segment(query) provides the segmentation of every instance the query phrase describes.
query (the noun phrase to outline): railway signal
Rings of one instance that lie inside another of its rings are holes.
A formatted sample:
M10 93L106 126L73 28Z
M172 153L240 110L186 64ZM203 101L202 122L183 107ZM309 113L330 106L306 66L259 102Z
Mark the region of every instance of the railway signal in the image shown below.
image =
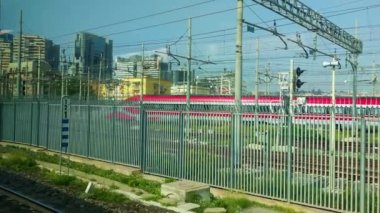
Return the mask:
M296 92L300 89L303 84L307 82L300 81L302 80L299 78L304 71L305 73L305 70L303 70L299 67L297 67L294 73L293 82L293 91Z
M26 82L24 79L22 82L22 96L26 96Z

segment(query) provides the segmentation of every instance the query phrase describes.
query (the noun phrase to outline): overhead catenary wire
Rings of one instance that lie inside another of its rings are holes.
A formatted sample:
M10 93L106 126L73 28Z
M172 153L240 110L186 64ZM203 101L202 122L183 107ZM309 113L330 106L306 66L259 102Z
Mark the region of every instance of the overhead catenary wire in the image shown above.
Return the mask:
M134 18L123 20L107 24L93 27L88 28L81 30L84 31L90 31L99 29L109 27L126 23L143 19L150 18L160 15L167 14L167 13L176 12L180 10L187 9L193 7L198 6L212 2L217 1L215 0L206 0L208 1L204 1L188 5L167 10L162 11L155 13L142 16ZM52 38L57 38L70 35L76 34L78 31L75 32L67 33L55 36Z
M128 30L128 31L129 32L136 31L144 29L148 29L148 28L160 26L165 25L171 23L173 23L188 20L186 19L179 19L181 20L176 20L169 22L153 25L148 26L139 28L138 29L134 29ZM234 10L236 8L231 8L233 9L230 9L218 11L211 13L203 14L195 17L193 18L198 18L207 16L221 13ZM371 5L363 8L373 8L378 6L380 5ZM117 32L111 34L119 34L120 33L127 32L127 31L122 31L124 32ZM252 6L253 4L249 5L246 5L246 7ZM350 13L352 13L352 9L353 10L351 7L350 11L351 9ZM286 26L284 25L278 25L279 27L282 26ZM356 7L356 10L353 12L355 12L358 10ZM226 30L229 30L234 28L230 28ZM135 46L139 45L141 44L135 44ZM165 41L165 43L168 43L168 41ZM364 7L360 8L359 9L364 9L362 8ZM119 46L115 46L116 48ZM333 15L336 16L336 15L337 14ZM112 35L110 34L108 34L108 35ZM196 37L196 36L197 35L193 36ZM295 23L290 23L293 24ZM60 44L63 45L65 44ZM71 47L66 47L69 48ZM140 41L139 43L141 43ZM66 44L68 44L67 42Z

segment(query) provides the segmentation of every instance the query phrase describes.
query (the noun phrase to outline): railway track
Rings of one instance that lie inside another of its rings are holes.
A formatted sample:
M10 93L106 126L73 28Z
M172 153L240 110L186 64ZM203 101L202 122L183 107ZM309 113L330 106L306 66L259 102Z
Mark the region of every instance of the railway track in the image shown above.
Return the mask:
M40 202L34 199L15 191L7 187L3 186L0 185L0 194L4 195L11 198L13 200L17 201L17 202L28 206L35 210L35 211L45 213L57 213L62 212L46 204Z

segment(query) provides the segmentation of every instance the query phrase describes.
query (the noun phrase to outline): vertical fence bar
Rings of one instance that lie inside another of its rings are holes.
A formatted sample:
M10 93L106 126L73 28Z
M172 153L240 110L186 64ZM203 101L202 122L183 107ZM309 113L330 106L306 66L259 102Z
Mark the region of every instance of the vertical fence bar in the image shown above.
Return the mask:
M287 144L288 142L287 151L287 202L290 202L291 200L291 192L292 174L292 136L291 138L292 132L292 119L291 115L288 114L286 118L287 118Z
M37 139L36 144L36 146L39 147L40 143L39 144L40 136L40 129L39 131L40 127L40 101L41 100L37 99L37 122L36 120L37 124L37 130L36 141Z
M14 121L13 126L14 126L13 131L13 142L16 142L16 102L14 102L14 107L13 114L14 112L13 116L14 120L13 118Z
M360 134L361 132L360 141L360 211L361 213L364 212L365 206L365 162L366 159L365 154L366 133L366 122L364 118L365 117L361 117L361 121Z
M376 196L377 194L377 200L375 204L377 207L377 211L380 212L380 162L379 164L380 158L380 152L379 148L380 142L380 137L377 137L376 142L374 140L374 144L376 144L377 152L377 156L373 156L378 158L376 158L377 162L377 169L375 165L374 168L374 170L378 171L374 174L376 175L375 177L377 185ZM376 119L377 123L376 128L376 132L380 132L380 121L378 117Z
M30 107L31 105L30 110L30 135L29 133L30 137L29 139L30 141L29 145L32 145L33 137L33 107L34 109L33 104L33 102L30 102Z
M114 116L116 112L116 108L115 101L113 101L112 104L112 113L113 117L111 122L112 122L112 151L112 155L111 157L113 164L116 160L116 137L115 124L115 120Z
M238 143L239 142L235 140L238 138L240 137L237 137L236 139L236 134L238 134L236 129L238 124L237 123L237 116L239 116L235 111L232 115L232 120L231 137L232 135L230 146L230 167L229 183L229 187L234 188L235 188L235 175L234 175L236 170L235 166L237 165L237 162L235 154L236 154L236 143Z
M147 126L146 117L146 111L140 108L140 151L140 168L142 172L144 172L146 168L146 158L145 160L146 154L146 124Z
M0 102L0 120L1 118L0 123L0 140L1 142L4 138L3 137L3 132L4 126L2 125L4 121L3 113L4 107L4 102Z
M178 139L179 143L178 157L179 161L178 166L178 176L181 180L182 179L184 178L184 174L185 156L185 149L184 142L185 144L184 137L184 115L182 111L181 111L179 115L179 141Z
M88 112L87 121L87 142L86 140L87 146L86 150L87 154L87 158L91 157L90 156L90 141L91 131L90 127L91 121L91 110L89 102L87 100L88 105L87 106L87 114Z
M50 117L49 119L50 115L49 116L50 112L50 105L47 101L47 118L46 122L47 120L46 124L47 122L46 131L46 147L44 148L48 149L49 147L48 142L49 144L49 123Z

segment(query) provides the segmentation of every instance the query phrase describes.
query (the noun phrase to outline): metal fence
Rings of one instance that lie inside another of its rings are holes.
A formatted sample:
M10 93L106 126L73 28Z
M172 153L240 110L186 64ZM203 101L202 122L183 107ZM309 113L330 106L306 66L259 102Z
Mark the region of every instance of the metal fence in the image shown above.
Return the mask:
M69 145L68 149L70 153L96 159L138 167L147 173L201 182L220 187L233 189L256 195L333 210L353 212L380 212L379 162L380 156L380 118L376 116L362 117L333 123L326 115L313 116L270 114L235 113L195 112L148 110L141 110L137 107L125 106L118 104L93 104L73 103L70 108ZM51 150L60 151L61 123L61 107L59 103L39 102L13 102L0 102L1 127L0 134L2 140L11 141L47 148ZM233 138L239 126L240 141L234 144ZM127 116L119 112L137 112L137 116Z

